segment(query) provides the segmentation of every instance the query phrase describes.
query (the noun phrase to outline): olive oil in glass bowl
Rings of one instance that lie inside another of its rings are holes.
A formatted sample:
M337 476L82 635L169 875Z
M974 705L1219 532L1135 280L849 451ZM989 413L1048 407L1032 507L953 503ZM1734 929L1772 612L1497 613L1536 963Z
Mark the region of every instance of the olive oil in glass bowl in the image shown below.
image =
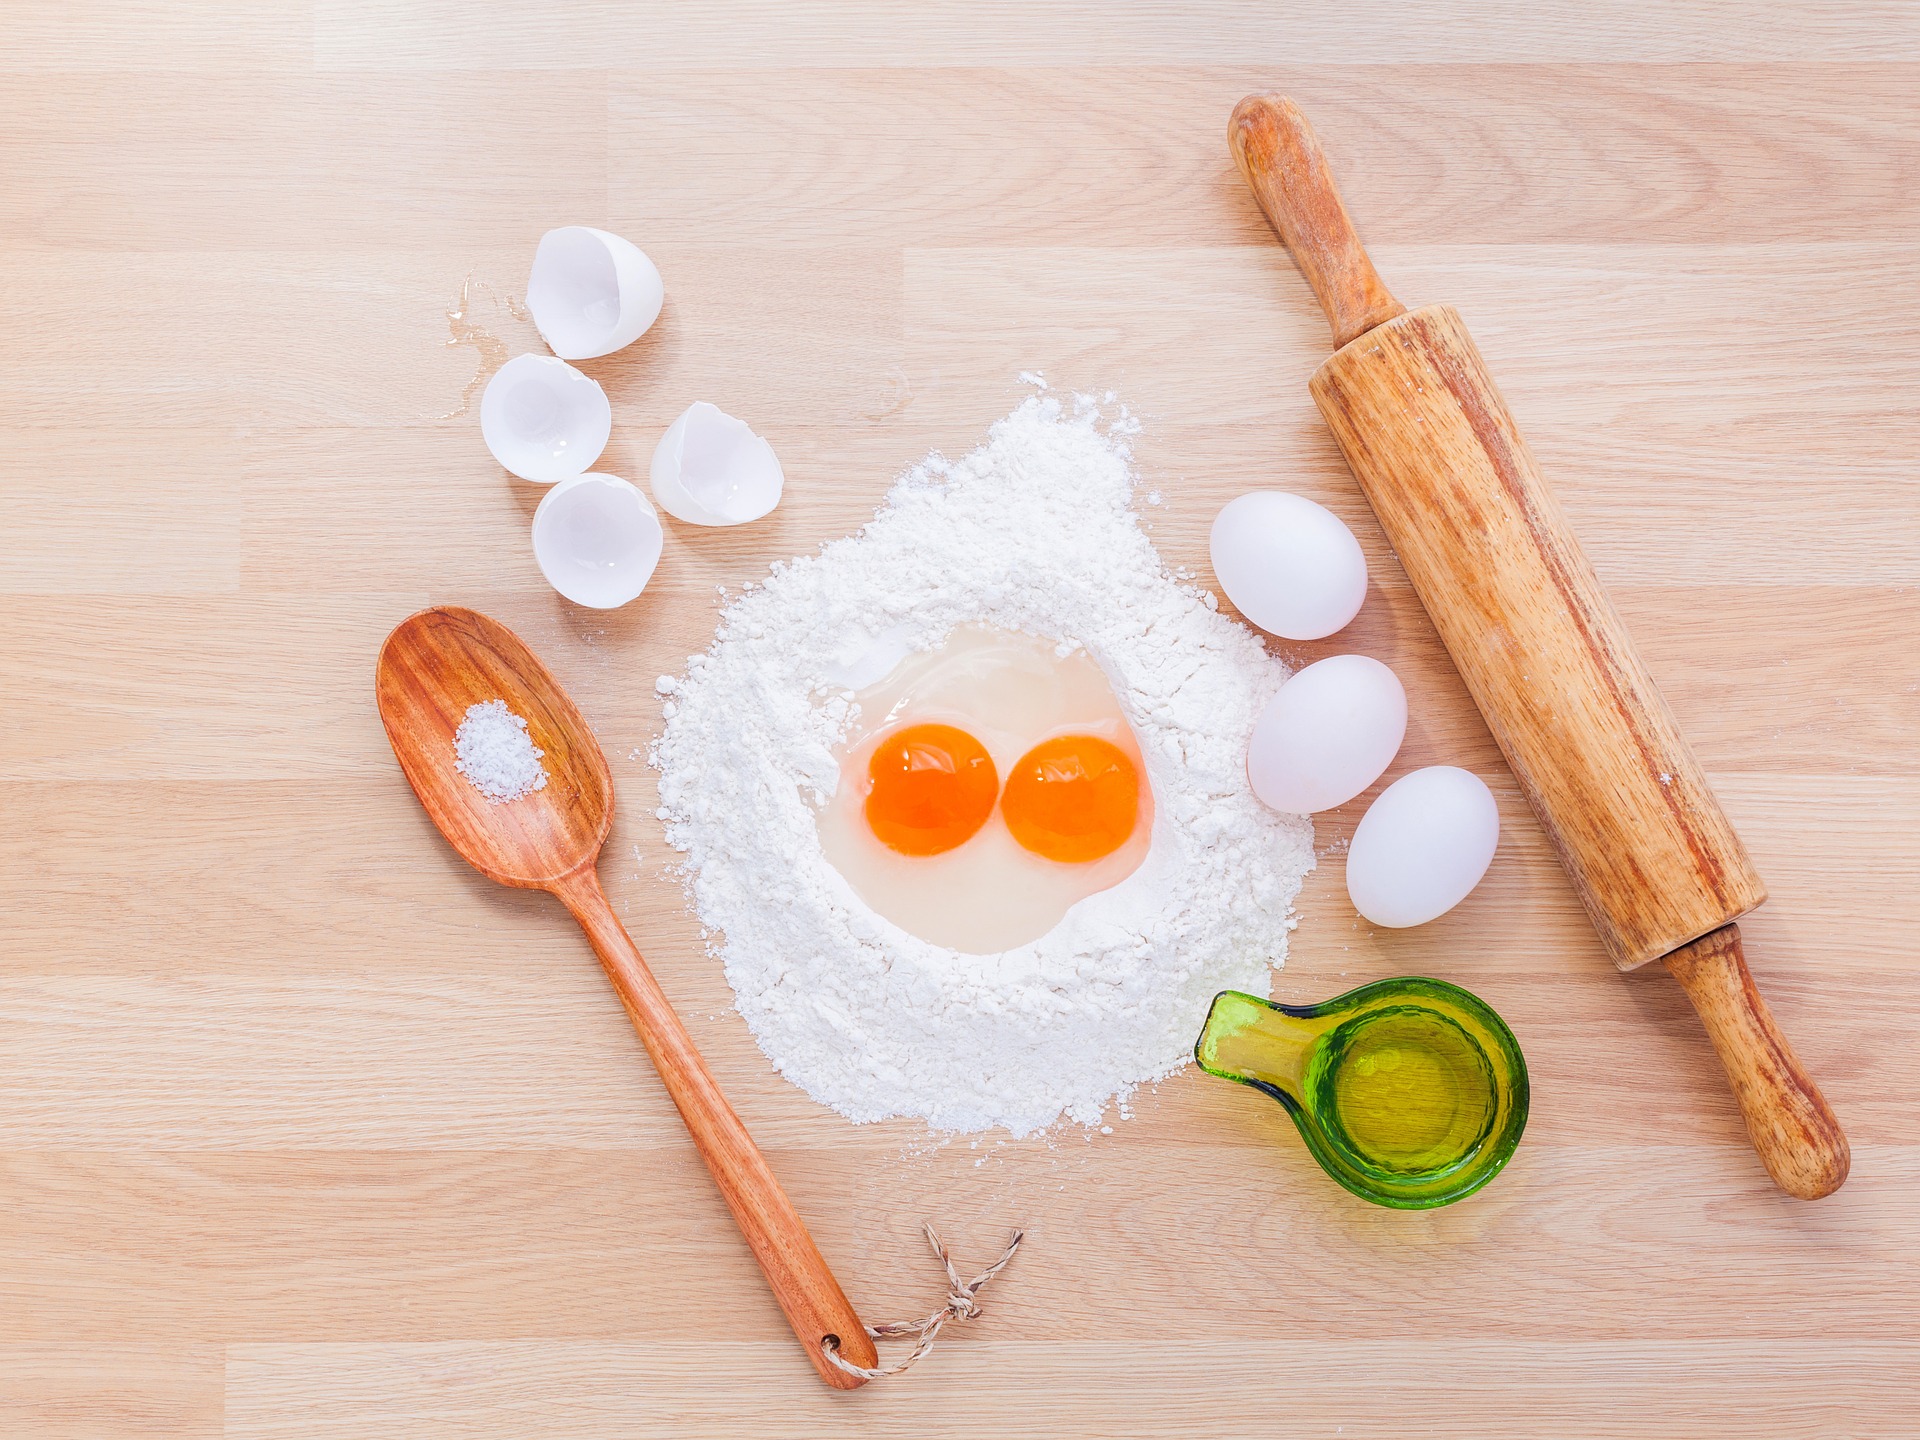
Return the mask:
M1313 1157L1337 1183L1364 1199L1397 1209L1431 1208L1460 1200L1486 1184L1507 1162L1525 1129L1529 1085L1524 1060L1510 1029L1488 1005L1460 987L1425 977L1381 980L1313 1006L1289 1006L1232 990L1217 995L1194 1052L1206 1072L1264 1091L1286 1107Z

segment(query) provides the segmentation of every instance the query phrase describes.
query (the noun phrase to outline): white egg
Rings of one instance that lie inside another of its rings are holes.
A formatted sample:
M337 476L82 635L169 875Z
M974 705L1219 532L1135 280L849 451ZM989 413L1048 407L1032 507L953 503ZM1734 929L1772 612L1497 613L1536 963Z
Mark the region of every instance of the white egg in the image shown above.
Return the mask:
M662 553L663 531L653 506L635 486L615 475L591 473L562 480L545 495L535 512L532 528L533 547L541 572L559 593L578 604L604 609L616 608L638 597L650 578Z
M1328 509L1304 497L1276 491L1261 491L1240 496L1218 512L1210 533L1210 555L1215 574L1228 599L1256 626L1285 639L1310 640L1332 635L1351 621L1365 600L1368 569L1359 543L1345 523Z
M639 338L659 315L665 294L659 270L643 252L622 237L592 227L572 226L548 231L539 242L526 292L526 304L541 335L556 355L568 360L591 359L617 351Z
M512 474L539 483L551 483L586 471L602 454L610 435L612 412L607 396L598 383L563 360L550 356L527 354L508 361L489 381L480 404L483 438L494 458Z
M685 522L708 526L738 525L762 518L776 506L784 489L784 472L770 444L739 420L706 401L695 402L673 422L656 447L650 465L650 479L656 500L668 513Z
M1404 738L1407 715L1405 691L1389 667L1367 656L1342 654L1302 668L1280 688L1256 722L1249 745L1247 772L1256 795L1275 810L1305 814L1338 807L1367 789L1390 765Z
M1424 924L1454 908L1475 888L1487 870L1498 844L1499 814L1493 795L1478 777L1458 767L1434 766L1409 773L1384 790L1368 809L1352 837L1347 859L1347 885L1354 907L1369 921L1384 927L1402 928Z

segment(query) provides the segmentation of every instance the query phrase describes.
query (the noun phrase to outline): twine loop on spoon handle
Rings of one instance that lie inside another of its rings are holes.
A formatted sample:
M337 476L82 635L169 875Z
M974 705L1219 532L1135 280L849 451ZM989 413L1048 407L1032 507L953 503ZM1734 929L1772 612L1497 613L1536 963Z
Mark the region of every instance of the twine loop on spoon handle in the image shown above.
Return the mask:
M983 1312L975 1297L980 1288L1008 1265L1024 1239L1024 1231L1016 1228L1000 1258L969 1282L963 1283L946 1246L929 1222L923 1226L929 1242L946 1271L950 1288L946 1304L924 1320L891 1323L864 1327L872 1339L917 1337L918 1343L907 1357L891 1367L867 1368L856 1366L842 1356L832 1338L823 1339L821 1347L826 1360L847 1373L870 1381L903 1373L929 1352L947 1321L973 1321Z

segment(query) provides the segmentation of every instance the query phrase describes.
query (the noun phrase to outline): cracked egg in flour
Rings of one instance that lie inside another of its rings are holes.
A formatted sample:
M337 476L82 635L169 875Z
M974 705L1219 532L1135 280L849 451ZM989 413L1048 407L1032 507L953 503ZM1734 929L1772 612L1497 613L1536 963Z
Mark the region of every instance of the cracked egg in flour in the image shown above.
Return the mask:
M1105 671L1087 652L1021 633L967 625L930 651L869 658L850 674L858 716L839 747L840 782L816 817L824 854L870 909L922 940L967 953L998 953L1036 940L1054 928L1075 903L1118 884L1139 868L1150 846L1154 803L1139 749Z

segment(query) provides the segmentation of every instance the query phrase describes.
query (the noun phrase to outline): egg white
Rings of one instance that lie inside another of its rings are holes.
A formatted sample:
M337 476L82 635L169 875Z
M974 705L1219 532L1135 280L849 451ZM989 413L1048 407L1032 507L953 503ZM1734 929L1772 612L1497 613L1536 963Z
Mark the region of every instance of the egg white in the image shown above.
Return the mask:
M1028 635L973 625L955 629L938 648L907 654L882 677L854 693L859 715L840 748L841 780L817 816L823 852L866 905L910 934L963 953L990 954L1021 946L1051 931L1077 902L1119 884L1139 868L1151 844L1153 810L1150 784L1138 745L1105 673L1091 655ZM1021 847L1009 831L998 806L980 831L958 847L935 856L907 856L892 850L875 836L865 817L869 760L884 738L904 725L946 723L972 734L988 750L1003 785L1017 762L1035 745L1058 734L1094 735L1118 746L1133 760L1141 785L1141 808L1131 837L1111 855L1072 865L1049 860Z

